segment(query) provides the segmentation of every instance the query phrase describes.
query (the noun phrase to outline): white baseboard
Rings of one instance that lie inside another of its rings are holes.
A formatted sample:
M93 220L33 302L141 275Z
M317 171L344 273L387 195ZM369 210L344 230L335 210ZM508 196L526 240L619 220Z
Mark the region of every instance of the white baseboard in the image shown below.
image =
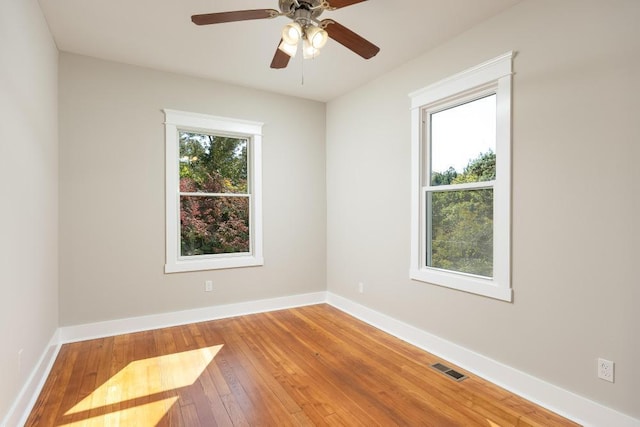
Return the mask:
M173 326L315 304L327 303L367 323L416 346L546 408L586 426L640 427L640 420L631 417L551 384L465 348L328 291L314 293L210 307L73 326L60 327L54 334L49 345L0 427L11 427L22 426L31 411L55 360L61 345L65 343Z
M451 342L407 324L335 294L327 292L327 303L371 325L456 365L541 406L585 426L600 427L608 426L625 427L640 427L640 420L636 419L549 383Z
M60 343L74 342L122 334L162 328L225 318L302 306L326 302L326 292L317 292L283 297L223 305L136 317L99 322L81 325L60 327Z
M0 426L7 427L24 426L31 411L41 391L54 363L60 349L61 345L59 341L58 330L56 330L42 355L15 400L8 412L4 420L0 421Z

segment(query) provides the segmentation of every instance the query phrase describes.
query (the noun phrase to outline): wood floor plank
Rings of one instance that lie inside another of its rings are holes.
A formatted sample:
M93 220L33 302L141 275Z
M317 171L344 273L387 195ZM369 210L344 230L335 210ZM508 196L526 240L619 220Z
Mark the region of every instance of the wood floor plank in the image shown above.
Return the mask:
M265 332L264 336L273 337L273 342L280 343L287 342L286 346L277 345L272 347L279 352L278 356L283 363L287 363L291 372L295 373L296 385L307 394L309 399L308 403L321 406L330 413L337 413L340 418L358 425L375 425L377 419L385 417L384 409L377 405L361 405L356 402L359 396L340 377L340 372L333 373L317 360L317 352L306 345L300 345L296 338L302 333L293 334L288 330L279 327L276 323L267 321L265 316L265 321L257 320L262 323Z
M80 391L83 380L84 379L85 369L88 362L88 355L91 344L91 342L86 342L85 345L76 346L74 350L78 353L74 359L74 363L67 367L71 369L71 370L65 392L62 395L62 399L59 405L60 412L56 413L56 422L60 419L78 403L81 399Z
M288 412L269 386L244 357L241 341L241 337L232 337L227 342L227 347L233 349L233 370L236 378L246 394L251 401L253 407L259 408L261 422L263 422L267 425L286 425L290 417Z
M92 425L178 426L371 426L375 425L394 426L572 426L576 424L387 334L328 305L321 304L312 306L198 323L68 344L62 347L26 425L49 427ZM442 362L470 376L462 382L455 382L430 367L434 362Z
M298 398L305 395L310 398L301 400L301 404L308 413L311 407L315 410L320 410L325 414L332 414L336 411L331 406L332 399L339 399L343 406L349 399L341 390L337 390L333 396L324 395L326 388L331 387L327 380L326 373L317 370L314 360L307 354L299 354L292 345L282 346L283 338L278 335L283 330L276 328L269 331L269 323L266 328L251 318L257 331L254 335L257 339L272 340L272 342L265 344L271 348L275 358L281 362L285 370L275 372L276 377L282 378L282 375L294 382L294 387L289 389ZM373 418L360 408L353 406L352 410L356 415L360 411L361 419L373 422ZM340 408L346 414L350 413L346 409Z
M416 384L408 382L403 376L397 376L397 372L387 366L398 366L388 359L380 359L375 349L360 347L351 339L356 337L347 337L351 341L349 346L345 345L345 337L341 337L339 331L333 331L331 340L323 329L316 327L313 331L300 329L299 334L307 334L303 342L315 344L309 349L314 352L316 347L325 348L319 352L318 360L329 366L337 367L346 374L342 379L362 402L369 405L382 403L381 408L385 408L385 418L400 422L409 418L419 423L432 422L438 425L455 425L453 419L446 415L447 406L430 407L404 391L417 387ZM301 322L296 318L281 319L281 323L286 321L290 328L293 323L300 323L300 327L310 321ZM474 424L479 425L485 420L477 418ZM273 313L274 317L281 313ZM475 414L467 414L471 418Z
M98 360L98 365L96 371L96 384L101 385L105 383L113 376L112 369L114 362L113 356L114 350L115 337L109 337L102 340L102 344L97 354Z
M255 350L250 349L247 343L248 337L242 337L234 342L243 357L242 365L250 376L264 385L283 406L290 414L296 413L302 410L293 398L285 392L281 385L273 375L272 372L264 371L265 364L261 362L255 355Z
M40 425L51 426L56 425L56 421L60 413L61 406L72 375L72 370L68 367L74 365L78 356L79 351L68 346L61 348L54 364L44 386L40 397L37 401L25 425L30 427ZM58 363L58 360L63 360L65 363Z

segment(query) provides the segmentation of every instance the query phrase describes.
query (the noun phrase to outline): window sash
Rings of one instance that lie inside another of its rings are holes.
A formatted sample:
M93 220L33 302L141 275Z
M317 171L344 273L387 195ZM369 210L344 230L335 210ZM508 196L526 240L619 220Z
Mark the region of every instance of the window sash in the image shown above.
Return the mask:
M177 130L179 139L180 132L187 132L218 137L226 137L242 139L246 140L247 146L247 193L219 193L197 192L182 192L178 190L178 213L180 218L181 212L181 204L180 206L181 197L244 197L249 199L249 251L245 252L227 252L211 254L193 255L183 255L181 250L182 234L182 226L181 221L178 221L177 234L177 238L180 243L177 248L177 256L179 260L184 261L196 257L201 260L209 258L222 258L235 255L243 254L247 255L253 253L254 229L253 222L251 219L253 213L251 194L252 180L250 163L251 155L252 138L247 135L238 135L222 134L214 132L202 132L202 131L179 127ZM180 183L180 154L176 159L178 165L176 178ZM177 149L180 150L180 145Z
M251 198L251 193L215 193L195 192L179 192L179 196L200 197L244 197Z
M433 247L434 239L433 226L434 224L432 194L437 193L442 193L463 192L483 190L491 190L492 194L491 215L492 219L491 221L492 235L495 231L495 225L493 219L493 215L495 211L495 194L493 186L484 186L479 188L469 188L465 189L457 188L447 191L432 191L426 188L423 193L423 208L425 213L424 218L424 225L423 229L426 234L422 253L421 266L425 268L439 270L467 276L488 279L493 279L494 260L495 252L495 245L492 240L492 253L491 257L492 263L492 275L484 275L462 271L463 270L448 269L441 267L433 266Z
M241 140L246 144L246 165L247 169L246 184L247 188L245 192L231 193L225 193L228 194L247 194L251 192L252 176L251 177L252 170L251 166L252 162L252 136L235 133L237 134L232 134L228 132L221 132L205 131L198 129L194 129L182 126L177 127L178 137L178 149L177 170L178 172L177 179L180 180L181 160L182 155L180 143L180 133L186 133L195 134L203 136L207 136L215 138L225 138ZM206 193L202 191L195 191L198 193Z
M433 162L431 158L433 154L432 141L432 115L444 111L482 99L488 96L497 95L497 83L491 83L463 95L457 95L451 98L440 101L433 105L423 108L422 113L424 128L422 143L425 148L425 155L422 163L424 172L422 177L423 187L422 207L424 211L423 218L424 242L421 246L421 267L471 277L493 280L493 276L483 276L458 270L439 268L432 265L433 247L433 231L431 226L433 222L432 202L430 204L430 194L435 193L490 189L493 190L497 180L460 183L456 184L432 185L432 176L434 172L432 168ZM496 146L496 177L498 176L497 163L498 155ZM496 209L494 196L492 210ZM495 249L495 242L493 242L493 249ZM491 228L495 229L495 223ZM495 259L494 253L492 264Z
M495 186L496 180L490 181L482 181L466 183L445 185L427 185L422 187L423 191L438 192L466 190L483 189L492 188Z
M248 251L225 252L194 255L182 255L182 221L178 220L177 235L177 241L181 243L177 246L177 256L178 260L184 261L192 259L204 260L208 258L223 258L228 256L251 255L254 251L253 247L254 245L254 227L252 223L252 199L250 194L216 193L180 193L178 196L178 208L181 218L181 201L182 197L218 198L244 198L248 199L249 211L249 239L248 243L249 247Z

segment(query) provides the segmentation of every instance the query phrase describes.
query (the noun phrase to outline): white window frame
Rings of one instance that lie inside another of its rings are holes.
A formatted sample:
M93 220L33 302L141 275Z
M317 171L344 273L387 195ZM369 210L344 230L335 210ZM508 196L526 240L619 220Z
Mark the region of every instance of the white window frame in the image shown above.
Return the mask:
M171 273L245 267L260 266L264 264L262 249L262 123L214 116L203 114L164 109L165 125L166 225L166 256L165 273ZM201 132L208 134L248 138L248 180L250 215L250 252L191 256L184 257L180 255L180 207L179 162L179 131Z
M411 250L410 278L416 280L506 301L512 301L510 248L511 238L511 98L513 52L509 52L410 94L411 102L412 173ZM434 191L435 187L431 187L429 166L425 155L428 151L428 114L468 102L495 93L496 95L496 181L454 185L456 190L475 188L493 188L493 277L489 278L426 266L427 212L425 201L427 191Z

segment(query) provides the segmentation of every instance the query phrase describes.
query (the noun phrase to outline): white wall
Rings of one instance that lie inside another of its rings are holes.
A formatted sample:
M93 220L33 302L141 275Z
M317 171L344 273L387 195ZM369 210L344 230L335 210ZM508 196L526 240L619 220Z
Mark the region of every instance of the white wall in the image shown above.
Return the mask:
M326 289L325 119L325 104L198 79L63 53L60 58L60 323L64 326L319 291ZM164 224L164 108L264 122L263 153L264 267L187 273L164 274L165 251ZM204 280L214 281L214 292L204 293Z
M640 135L640 25L640 3L636 0L528 0L371 83L327 104L327 272L328 290L622 412L640 419L637 385L640 381L640 309L640 286L635 269L639 253ZM409 280L410 204L410 134L409 93L510 50L519 52L514 62L513 137L513 241L512 246L514 303L508 303ZM596 379L596 357L604 357L616 362L616 384ZM357 282L365 283L365 294L358 294Z
M6 416L12 404L49 343L58 321L58 205L57 66L58 54L36 0L0 1L0 194L2 198L0 218L0 424Z

